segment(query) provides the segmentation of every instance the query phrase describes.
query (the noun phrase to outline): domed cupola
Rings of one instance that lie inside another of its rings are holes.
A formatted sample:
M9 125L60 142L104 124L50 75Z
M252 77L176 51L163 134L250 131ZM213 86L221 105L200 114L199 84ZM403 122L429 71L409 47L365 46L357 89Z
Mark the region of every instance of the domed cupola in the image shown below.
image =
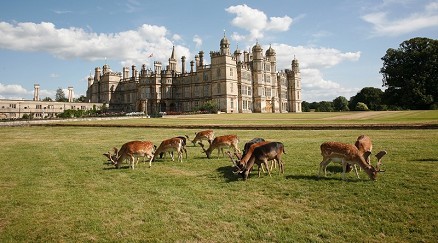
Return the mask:
M266 52L265 55L268 56L275 56L276 54L275 50L271 47L271 44L269 48Z
M220 43L221 47L224 46L228 46L230 44L227 38L225 36L221 39Z
M230 48L230 43L226 37L224 32L224 37L221 39L220 44L221 54L224 55L230 55L230 51L229 46Z
M261 52L262 50L261 46L258 44L258 42L253 46L252 51L255 52Z

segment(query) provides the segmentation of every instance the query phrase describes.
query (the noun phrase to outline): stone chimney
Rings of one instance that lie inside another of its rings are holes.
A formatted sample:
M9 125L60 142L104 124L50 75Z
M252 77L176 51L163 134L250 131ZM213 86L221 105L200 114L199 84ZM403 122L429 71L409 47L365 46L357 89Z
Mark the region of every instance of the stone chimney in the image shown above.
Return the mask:
M40 100L39 96L39 92L40 86L39 84L34 84L34 96L33 100L35 101L39 101Z
M68 87L68 102L73 102L73 87L69 86L71 87Z

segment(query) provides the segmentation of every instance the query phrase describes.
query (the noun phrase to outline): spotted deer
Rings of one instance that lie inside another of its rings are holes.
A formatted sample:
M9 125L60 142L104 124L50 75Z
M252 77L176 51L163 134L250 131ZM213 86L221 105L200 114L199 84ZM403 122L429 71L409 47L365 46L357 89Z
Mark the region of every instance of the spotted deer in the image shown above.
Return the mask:
M195 133L195 138L191 141L193 144L193 146L195 146L197 142L201 142L202 144L202 140L207 140L210 146L215 137L213 130L204 130L206 131L201 131L197 133Z
M148 141L131 141L122 145L121 149L114 148L114 155L110 152L102 154L109 159L116 168L120 168L120 164L126 159L129 159L131 168L134 169L135 159L136 157L138 162L138 157L146 157L150 158L149 163L149 167L151 167L151 162L154 155L154 146L152 142Z
M178 161L182 162L183 141L181 138L175 137L162 141L160 145L156 150L154 155L151 161L155 161L156 157L160 155L159 154L167 152L171 152L176 151L178 156ZM172 152L170 154L172 161L174 161L174 157Z
M386 155L386 151L380 151L376 156L378 160L376 167L374 167L370 164L367 163L367 159L371 154L370 150L363 153L359 151L359 150L355 145L337 142L325 142L320 145L321 155L324 157L320 163L319 176L323 170L326 177L326 169L327 165L331 162L341 162L343 169L342 177L345 181L345 175L347 164L357 165L365 171L371 180L376 180L378 172L384 172L380 169L381 163L381 158ZM359 179L359 176L356 169L356 175Z
M223 149L226 148L233 148L235 152L240 152L238 145L239 140L237 136L238 135L222 135L224 136L220 136L216 137L210 145L208 149L205 149L203 144L199 143L203 151L207 156L210 160L211 154L216 148L218 151L218 159L221 151L224 157L224 153Z

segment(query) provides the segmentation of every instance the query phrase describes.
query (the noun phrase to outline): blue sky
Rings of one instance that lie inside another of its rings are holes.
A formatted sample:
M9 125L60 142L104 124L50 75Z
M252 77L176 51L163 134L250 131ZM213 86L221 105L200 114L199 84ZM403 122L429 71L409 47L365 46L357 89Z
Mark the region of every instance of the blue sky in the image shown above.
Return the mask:
M0 99L32 99L34 83L40 84L40 97L55 97L56 89L73 86L75 98L86 93L88 75L94 72L94 68L108 63L113 71L122 71L122 67L135 64L138 68L143 64L152 67L154 61L167 62L174 45L178 61L185 54L188 64L201 49L207 54L205 60L209 63L209 51L219 51L219 44L224 32L231 43L231 49L249 50L257 41L265 50L271 45L277 53L278 70L289 68L294 55L300 62L302 77L302 96L305 101L330 101L339 96L349 98L365 87L382 88L382 75L378 72L382 66L381 59L388 48L398 48L403 41L416 37L438 38L438 0L363 0L351 1L343 0L319 1L313 0L299 1L285 0L227 1L187 0L146 1L134 0L127 1L105 0L73 1L41 0L37 1L13 0L0 2Z

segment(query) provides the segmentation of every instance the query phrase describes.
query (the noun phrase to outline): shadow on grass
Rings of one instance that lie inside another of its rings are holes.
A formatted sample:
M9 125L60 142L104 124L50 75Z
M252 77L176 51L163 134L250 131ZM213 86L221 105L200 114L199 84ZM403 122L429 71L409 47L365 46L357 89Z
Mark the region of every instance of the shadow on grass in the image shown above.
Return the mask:
M317 175L288 175L287 177L286 175L286 179L302 179L318 181L321 180L321 181L328 180L342 180L341 178L335 177L326 177L322 176L320 177Z
M416 159L410 161L419 162L438 162L438 158L420 158L422 159Z
M233 173L233 167L231 166L222 166L224 167L220 167L215 171L217 171L222 174L223 178L225 178L225 182L229 183L230 182L235 182L239 180L240 176L236 174Z

